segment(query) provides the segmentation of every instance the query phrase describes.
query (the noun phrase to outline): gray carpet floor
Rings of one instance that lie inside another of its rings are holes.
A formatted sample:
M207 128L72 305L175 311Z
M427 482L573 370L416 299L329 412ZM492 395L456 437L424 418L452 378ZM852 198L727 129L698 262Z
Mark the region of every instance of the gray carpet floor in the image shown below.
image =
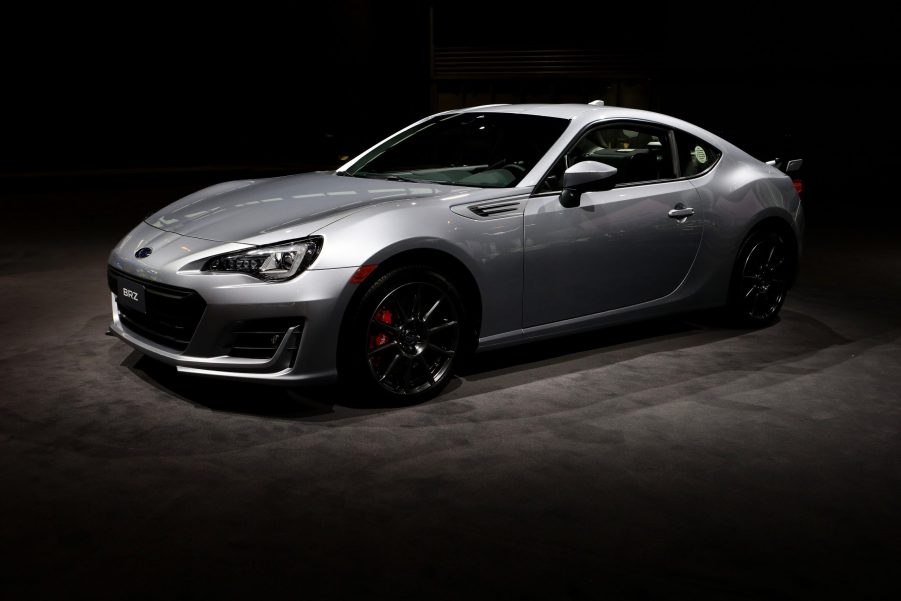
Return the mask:
M104 334L110 313L105 278L106 253L127 227L128 212L115 210L119 190L103 190L94 209L69 208L77 227L54 223L45 238L34 225L16 229L0 246L0 567L0 597L170 598L229 597L496 599L820 598L839 592L852 598L886 598L897 594L901 545L901 246L887 228L848 234L840 224L810 228L801 281L786 302L780 322L756 332L726 329L702 316L684 316L480 355L439 399L406 408L372 407L335 389L287 390L182 377Z

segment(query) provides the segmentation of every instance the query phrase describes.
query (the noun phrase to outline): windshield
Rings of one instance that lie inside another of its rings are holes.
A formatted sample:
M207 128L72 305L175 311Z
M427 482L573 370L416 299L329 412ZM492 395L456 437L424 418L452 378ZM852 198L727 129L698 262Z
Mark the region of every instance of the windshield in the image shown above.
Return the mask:
M466 112L435 117L395 136L365 155L344 174L360 177L380 177L421 182L444 183L467 186L499 188L515 186L534 166L563 132L569 123L566 119L529 115L501 113L470 113Z

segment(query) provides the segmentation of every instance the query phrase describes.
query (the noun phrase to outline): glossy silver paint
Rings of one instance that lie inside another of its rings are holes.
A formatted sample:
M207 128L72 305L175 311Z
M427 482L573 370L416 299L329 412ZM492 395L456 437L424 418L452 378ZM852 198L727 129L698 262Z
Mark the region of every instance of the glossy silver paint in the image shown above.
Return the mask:
M752 228L765 218L776 217L792 227L800 250L803 228L802 205L788 177L707 131L669 116L624 108L583 105L515 105L471 108L480 112L518 112L567 118L571 122L561 137L516 187L487 189L339 176L358 159L354 159L338 170L268 179L227 182L196 192L158 211L130 232L110 254L109 264L136 277L198 291L208 305L189 347L181 353L148 340L122 326L113 294L111 331L141 352L177 366L180 371L240 379L290 382L331 380L336 375L338 331L357 286L349 280L361 265L380 264L402 252L426 249L452 257L470 273L478 288L482 313L479 350L683 310L719 306L726 302L731 273L739 247ZM716 146L724 154L712 169L698 177L584 193L579 207L562 208L558 193L533 194L533 190L571 142L586 127L609 119L649 122L680 129ZM243 248L301 238L315 233L324 239L322 253L307 271L286 282L264 282L247 275L201 272L202 267L211 256ZM293 367L271 372L279 356L270 361L223 356L215 344L223 328L234 320L290 315L306 318L297 359ZM514 211L492 216L491 205L510 202ZM141 260L134 253L145 246L154 251Z

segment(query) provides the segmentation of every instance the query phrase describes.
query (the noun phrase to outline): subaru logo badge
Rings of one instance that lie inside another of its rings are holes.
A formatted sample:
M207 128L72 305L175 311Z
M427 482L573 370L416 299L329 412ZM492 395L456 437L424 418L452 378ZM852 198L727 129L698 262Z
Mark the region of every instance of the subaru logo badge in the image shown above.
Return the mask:
M144 247L135 252L135 258L142 259L148 257L154 251L149 247Z

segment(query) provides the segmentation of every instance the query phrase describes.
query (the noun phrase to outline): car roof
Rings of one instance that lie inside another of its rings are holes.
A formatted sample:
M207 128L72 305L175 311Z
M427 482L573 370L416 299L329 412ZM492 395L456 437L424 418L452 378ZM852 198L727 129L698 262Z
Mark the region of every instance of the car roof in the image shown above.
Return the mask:
M704 129L675 117L651 111L623 107L571 103L567 104L494 104L447 111L448 114L464 112L497 113L516 113L567 119L578 129L595 122L603 120L630 119L655 122L667 126L677 128L702 138L721 147L726 146L733 148L727 141Z
M587 116L598 117L613 112L624 111L635 111L635 109L625 109L618 107L570 103L568 104L493 104L462 109L453 112L489 112L518 113L572 119Z

